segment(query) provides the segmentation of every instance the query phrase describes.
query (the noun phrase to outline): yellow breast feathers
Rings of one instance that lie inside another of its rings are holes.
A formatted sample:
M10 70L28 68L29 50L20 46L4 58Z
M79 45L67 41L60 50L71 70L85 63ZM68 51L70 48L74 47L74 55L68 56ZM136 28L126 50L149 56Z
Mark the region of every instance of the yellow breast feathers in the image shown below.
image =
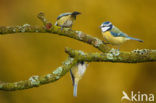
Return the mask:
M125 42L126 41L128 40L124 37L115 37L109 32L111 31L107 31L101 34L103 35L103 36L106 41L113 45L119 45Z
M72 26L72 23L74 20L75 19L70 16L72 15L69 15L62 17L57 21L57 25L60 26L66 26L64 27L68 26L66 27L71 26Z

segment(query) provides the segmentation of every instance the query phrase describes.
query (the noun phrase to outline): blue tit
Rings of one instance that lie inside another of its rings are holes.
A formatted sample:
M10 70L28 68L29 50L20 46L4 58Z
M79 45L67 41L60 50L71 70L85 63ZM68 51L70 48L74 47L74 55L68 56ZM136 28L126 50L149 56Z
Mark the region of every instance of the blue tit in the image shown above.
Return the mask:
M83 61L81 62L79 62L75 67L71 68L70 72L73 85L73 96L75 96L76 98L77 94L77 89L79 80L81 79L84 74L86 70L87 64Z
M130 37L128 35L121 31L110 22L108 21L103 23L102 23L100 27L102 32L102 34L105 40L109 43L113 45L119 46L118 47L118 51L119 49L121 44L122 44L128 40L135 40L140 42L144 42L141 40L136 38Z
M60 26L62 28L60 29L65 28L72 28L73 23L76 19L76 16L82 13L75 11L71 13L66 13L60 14L57 18L57 20L55 24L56 26Z

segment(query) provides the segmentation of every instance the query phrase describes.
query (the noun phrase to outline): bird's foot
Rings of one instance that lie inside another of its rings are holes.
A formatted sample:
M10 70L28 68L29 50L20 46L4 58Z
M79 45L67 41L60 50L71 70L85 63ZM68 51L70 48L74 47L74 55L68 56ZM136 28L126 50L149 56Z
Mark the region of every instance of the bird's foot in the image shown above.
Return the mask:
M64 28L65 31L72 31L72 29L70 28Z
M61 30L62 32L63 28L61 25Z
M62 32L64 28L65 31L71 31L73 29L61 26L61 30Z
M66 28L66 30L71 31L73 30L70 28Z

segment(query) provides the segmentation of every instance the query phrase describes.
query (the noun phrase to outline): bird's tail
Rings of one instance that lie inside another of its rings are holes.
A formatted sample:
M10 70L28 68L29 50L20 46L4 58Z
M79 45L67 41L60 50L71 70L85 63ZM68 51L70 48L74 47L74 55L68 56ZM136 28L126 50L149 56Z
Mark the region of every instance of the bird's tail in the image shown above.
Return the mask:
M77 97L77 84L75 83L74 85L73 96L76 97Z
M127 37L128 39L135 40L141 42L143 42L143 40L131 37Z

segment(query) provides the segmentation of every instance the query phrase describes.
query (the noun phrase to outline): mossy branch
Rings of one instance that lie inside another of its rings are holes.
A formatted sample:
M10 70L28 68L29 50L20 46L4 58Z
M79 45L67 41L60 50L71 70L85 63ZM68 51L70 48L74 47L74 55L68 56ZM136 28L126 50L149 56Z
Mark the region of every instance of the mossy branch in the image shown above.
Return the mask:
M22 26L1 26L0 29L0 35L8 34L19 33L46 33L57 34L61 36L64 36L72 38L77 40L82 41L91 45L92 45L98 49L103 52L107 52L111 49L107 46L105 46L105 43L101 40L97 38L86 34L80 31L70 30L72 29L65 28L62 30L61 31L61 27L56 26L49 22L48 22L43 13L39 13L37 17L43 22L44 26L32 26L29 24L25 24Z
M75 64L76 66L77 61L76 59L69 57L62 65L52 72L48 74L41 76L36 75L31 77L27 80L16 82L10 83L0 82L0 90L9 91L21 90L30 88L37 87L44 84L50 83L56 81L66 74Z
M106 53L86 53L82 51L78 50L75 50L70 48L66 48L65 51L67 53L72 57L75 58L79 59L77 60L79 61L96 62L112 62L116 63L114 62L127 63L134 63L151 62L155 62L156 60L156 50L143 49L141 50L134 50L130 52L120 52L117 50L113 48L108 52Z
M31 77L27 80L11 83L4 82L0 82L0 90L11 91L16 90L29 89L27 88L37 87L41 85L53 82L59 79L63 76L74 66L80 61L93 62L115 62L130 63L149 62L155 62L156 60L156 50L143 49L141 50L134 50L130 52L120 52L112 48L110 48L101 40L97 38L86 34L80 31L70 30L72 29L64 28L62 31L60 27L54 25L48 21L45 17L44 13L39 13L37 17L43 22L44 26L32 26L29 24L25 24L22 26L1 26L0 29L0 35L8 34L21 33L46 33L57 34L61 36L64 36L72 38L89 44L98 49L104 53L85 53L79 50L74 50L70 48L66 48L65 52L69 54L70 57L59 67L54 71L53 72L46 75L40 76L36 75Z

